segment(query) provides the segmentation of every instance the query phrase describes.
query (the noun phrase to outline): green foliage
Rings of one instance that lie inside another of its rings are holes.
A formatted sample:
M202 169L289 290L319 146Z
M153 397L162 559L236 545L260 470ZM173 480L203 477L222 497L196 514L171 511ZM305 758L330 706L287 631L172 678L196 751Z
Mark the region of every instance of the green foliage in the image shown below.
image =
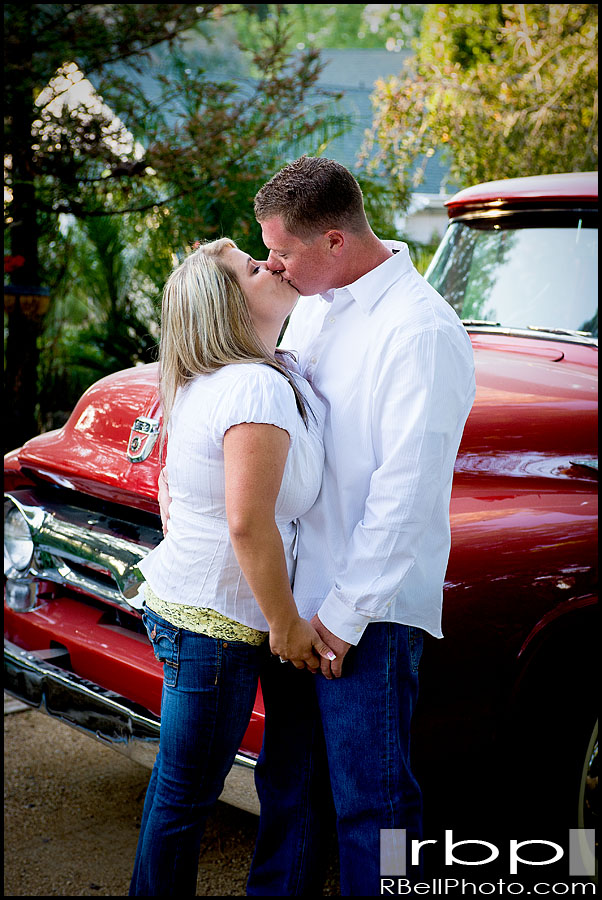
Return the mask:
M426 9L421 27L420 40L416 42L416 49L419 61L424 66L437 64L444 60L449 64L459 63L464 70L481 63L491 63L502 40L500 29L504 23L503 7L498 4L431 4Z
M493 179L553 172L585 171L597 168L597 34L598 28L597 5L484 5L454 4L430 6L425 16L418 54L410 61L406 73L378 83L373 98L375 114L371 136L364 150L364 163L370 171L384 171L397 191L402 205L408 202L411 186L407 172L417 166L416 183L426 162L439 149L444 149L450 162L450 181L460 186ZM374 147L377 151L370 166L365 161Z
M247 197L282 151L315 134L319 145L332 119L334 96L315 87L321 64L316 50L290 56L288 33L278 17L264 24L261 45L249 57L232 45L234 34L227 21L204 22L204 32L188 36L186 52L169 46L168 52L152 51L145 60L120 60L119 65L102 64L100 76L91 76L98 94L81 99L77 107L63 102L67 91L82 83L85 75L74 63L61 66L49 89L37 94L40 107L31 111L34 142L27 147L35 180L35 206L45 215L64 213L83 219L100 215L118 215L167 208L176 219L184 208L190 231L209 237L238 217L230 212L242 184L248 184ZM213 44L224 31L232 43L216 54ZM13 158L21 147L9 127ZM9 187L18 192L21 185L9 177ZM17 223L9 220L10 231L17 231ZM72 59L78 56L77 45L71 49ZM230 56L239 62L232 68ZM239 233L249 233L244 224Z
M289 49L319 48L354 49L388 49L396 51L408 46L418 34L423 13L427 6L414 4L323 4L263 4L254 6L255 15L251 17L236 16L235 23L240 38L257 47L261 45L265 23L278 18L286 22L289 33ZM254 7L242 4L249 9Z
M336 96L316 87L321 64L316 49L290 54L289 17L265 15L260 40L249 52L236 39L234 19L256 20L262 10L245 13L240 5L138 4L5 4L7 59L6 146L9 201L5 206L8 251L26 260L11 276L14 283L47 285L53 300L34 352L26 350L18 318L9 316L6 359L38 370L38 397L20 395L21 375L14 362L6 367L6 384L16 410L38 401L38 424L45 428L61 420L81 391L100 375L151 358L156 341L156 302L170 269L195 241L227 234L259 258L264 252L260 230L252 214L252 199L267 175L301 152L318 154L341 126L336 113ZM64 101L85 86L78 103Z
M143 235L137 234L132 218L99 216L82 222L74 221L62 236L60 245L68 248L70 278L56 294L46 320L40 355L38 401L40 418L45 429L63 424L79 396L92 382L105 375L141 362L149 362L155 359L158 336L158 310L161 288L165 274L171 266L171 259L164 256L159 266L153 243L157 229L150 220Z

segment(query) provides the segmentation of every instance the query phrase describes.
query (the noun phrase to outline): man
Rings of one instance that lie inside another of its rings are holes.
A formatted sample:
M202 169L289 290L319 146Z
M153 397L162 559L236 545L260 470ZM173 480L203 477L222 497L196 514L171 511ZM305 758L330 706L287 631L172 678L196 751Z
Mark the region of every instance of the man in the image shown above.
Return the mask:
M333 801L336 818L343 895L379 895L380 829L405 829L407 841L421 836L421 793L410 768L410 724L418 687L418 668L424 631L441 638L442 587L450 548L449 505L454 463L475 390L472 344L455 312L413 268L406 244L378 240L366 218L361 190L349 171L330 159L303 157L278 172L255 196L255 211L269 255L268 267L289 281L301 294L281 345L297 352L301 369L327 405L323 486L316 504L300 523L294 594L300 611L336 653L336 661L321 660L322 677L269 660L261 680L267 719L264 744L255 775L261 806L258 840L246 893L259 896L319 893Z

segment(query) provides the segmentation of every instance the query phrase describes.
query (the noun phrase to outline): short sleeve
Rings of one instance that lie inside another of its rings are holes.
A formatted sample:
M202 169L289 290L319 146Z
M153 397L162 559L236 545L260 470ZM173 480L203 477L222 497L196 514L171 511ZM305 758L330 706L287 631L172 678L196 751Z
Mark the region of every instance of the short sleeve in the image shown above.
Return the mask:
M286 378L274 369L264 364L251 364L230 365L229 382L216 398L211 421L210 433L215 443L221 447L224 435L229 428L237 424L246 423L271 424L288 432L292 443L297 432L299 415L293 390Z

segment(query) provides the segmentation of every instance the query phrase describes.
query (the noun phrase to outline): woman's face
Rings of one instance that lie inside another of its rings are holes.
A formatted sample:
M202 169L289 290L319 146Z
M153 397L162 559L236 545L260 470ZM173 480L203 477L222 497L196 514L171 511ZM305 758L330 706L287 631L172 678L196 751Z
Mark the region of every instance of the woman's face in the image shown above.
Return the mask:
M239 249L227 248L221 255L224 262L236 275L242 288L253 323L260 337L267 343L272 343L274 333L278 336L285 320L292 310L299 296L299 292L278 273L274 274L268 269L265 261L258 262Z

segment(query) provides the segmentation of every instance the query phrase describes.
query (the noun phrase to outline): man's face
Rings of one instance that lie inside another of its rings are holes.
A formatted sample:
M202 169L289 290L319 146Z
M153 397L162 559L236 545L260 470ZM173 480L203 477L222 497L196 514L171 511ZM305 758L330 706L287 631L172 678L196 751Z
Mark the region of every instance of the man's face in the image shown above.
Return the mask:
M267 266L272 272L278 272L295 287L300 294L306 296L326 291L334 287L336 256L332 251L332 242L330 232L323 233L308 242L304 241L287 231L280 217L274 217L261 222L263 242L269 251Z

